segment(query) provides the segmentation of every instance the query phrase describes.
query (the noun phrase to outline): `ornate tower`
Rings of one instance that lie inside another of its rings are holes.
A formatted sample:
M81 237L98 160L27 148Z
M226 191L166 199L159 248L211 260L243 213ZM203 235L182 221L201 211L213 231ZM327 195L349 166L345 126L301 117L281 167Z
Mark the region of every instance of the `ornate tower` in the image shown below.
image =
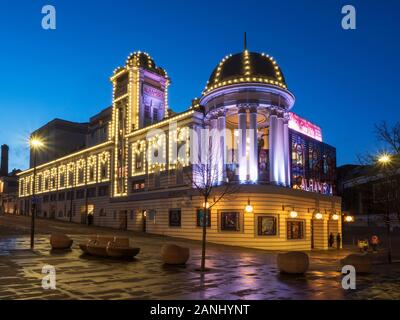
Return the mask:
M112 195L115 197L127 195L128 183L128 169L129 149L127 136L133 132L152 124L158 122L168 116L168 96L167 92L170 81L164 69L157 67L154 61L147 53L139 51L131 54L127 59L125 67L120 67L114 70L114 74L110 79L113 84L113 108L111 125L109 139L114 141L113 189Z

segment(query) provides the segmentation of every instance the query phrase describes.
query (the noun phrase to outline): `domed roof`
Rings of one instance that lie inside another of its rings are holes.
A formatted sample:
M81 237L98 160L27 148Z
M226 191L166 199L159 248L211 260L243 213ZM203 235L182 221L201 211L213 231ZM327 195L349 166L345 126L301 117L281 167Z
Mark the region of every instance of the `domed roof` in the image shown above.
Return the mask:
M284 77L280 68L274 59L268 55L244 50L243 52L232 55L226 56L213 71L208 82L203 94L207 93L212 90L222 86L244 82L250 82L263 83L277 86L282 88L287 89Z
M126 65L140 67L147 69L163 76L167 76L166 72L163 68L159 67L157 67L154 61L148 53L139 51L138 52L134 52L129 55L126 61Z

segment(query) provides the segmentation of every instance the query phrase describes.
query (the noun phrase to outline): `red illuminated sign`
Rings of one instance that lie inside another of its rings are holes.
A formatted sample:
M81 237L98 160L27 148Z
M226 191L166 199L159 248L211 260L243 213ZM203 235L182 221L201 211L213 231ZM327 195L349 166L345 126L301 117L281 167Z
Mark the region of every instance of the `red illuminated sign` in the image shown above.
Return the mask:
M289 128L308 136L314 139L322 142L322 131L320 127L314 124L307 120L300 117L294 113L290 112L289 115L289 122L288 124Z

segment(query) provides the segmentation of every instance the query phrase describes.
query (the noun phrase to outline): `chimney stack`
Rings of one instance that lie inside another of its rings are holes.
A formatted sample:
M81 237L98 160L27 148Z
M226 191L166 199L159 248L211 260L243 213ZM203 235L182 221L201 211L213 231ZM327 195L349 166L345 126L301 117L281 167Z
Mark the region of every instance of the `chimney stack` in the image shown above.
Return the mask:
M1 147L1 161L0 172L0 176L8 176L8 159L9 149L8 145L4 144Z

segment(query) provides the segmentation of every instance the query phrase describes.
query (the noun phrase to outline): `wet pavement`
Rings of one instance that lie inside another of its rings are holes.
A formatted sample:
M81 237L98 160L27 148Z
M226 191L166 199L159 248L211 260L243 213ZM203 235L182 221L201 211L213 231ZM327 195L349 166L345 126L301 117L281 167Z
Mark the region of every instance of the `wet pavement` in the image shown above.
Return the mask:
M371 275L357 276L357 290L345 291L341 286L342 275L339 271L339 259L350 253L349 249L310 252L310 270L305 276L292 276L280 274L276 267L276 253L250 249L208 244L207 253L207 266L209 270L204 276L196 270L200 264L201 242L138 233L45 220L37 220L37 232L35 250L29 250L29 217L0 216L0 299L172 299L176 300L189 299L369 299L400 299L400 263L389 265L379 263L374 266L374 271ZM140 247L141 251L133 261L122 261L98 258L82 255L77 243L85 241L87 235L95 233L112 234L131 237L131 244ZM166 243L173 243L189 247L191 251L191 256L186 266L163 266L160 256L160 247ZM53 252L49 250L49 233L56 231L68 234L74 241L72 250L64 252ZM43 276L41 268L46 265L53 265L56 270L56 290L46 290L42 288L41 283Z

